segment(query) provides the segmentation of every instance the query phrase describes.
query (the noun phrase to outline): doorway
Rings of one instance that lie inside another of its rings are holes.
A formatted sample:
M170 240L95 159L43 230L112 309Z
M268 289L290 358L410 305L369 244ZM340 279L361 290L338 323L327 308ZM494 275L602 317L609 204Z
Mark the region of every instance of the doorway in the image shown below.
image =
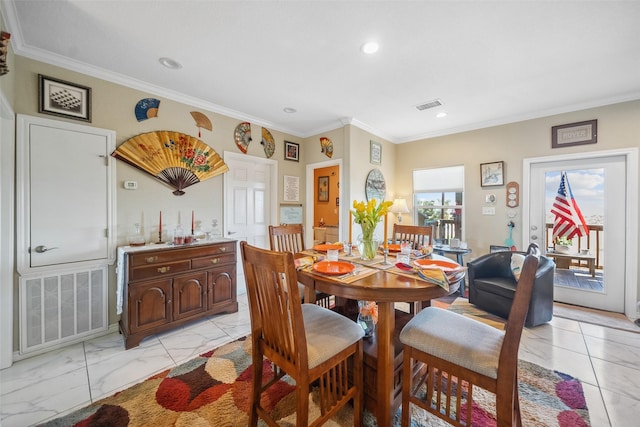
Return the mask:
M330 195L328 203L334 204L338 214L339 221L337 229L338 235L330 238L338 241L342 241L342 229L341 225L343 216L342 213L347 211L350 207L349 203L344 205L343 198L343 175L342 158L328 161L309 164L306 167L306 206L315 208L307 208L305 216L305 242L314 242L314 227L318 225L314 220L315 216L316 196L316 188L315 173L316 169L329 168L327 167L337 166L337 176L338 182L337 189L338 195ZM342 205L347 207L345 211Z
M631 210L631 194L637 194L637 149L625 151L585 153L532 159L525 159L523 174L525 181L523 188L523 241L536 241L546 250L547 225L554 217L548 213L557 192L560 171L567 171L575 198L588 224L600 225L602 229L598 248L583 248L598 256L601 266L602 288L584 288L567 286L559 280L555 281L554 300L566 303L615 312L634 313L637 290L634 285L637 276L636 257L637 239L627 231L631 224L637 224L637 214Z

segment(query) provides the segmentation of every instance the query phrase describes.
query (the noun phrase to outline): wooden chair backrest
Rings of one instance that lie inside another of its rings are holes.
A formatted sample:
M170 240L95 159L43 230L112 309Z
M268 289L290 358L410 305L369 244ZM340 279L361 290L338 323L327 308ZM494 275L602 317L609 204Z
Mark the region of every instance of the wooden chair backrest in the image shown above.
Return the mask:
M412 242L413 248L417 249L421 246L433 245L433 226L422 226L408 225L394 224L392 236L392 243L399 243L405 241Z
M498 395L506 396L510 393L509 389L513 387L513 382L517 376L518 351L522 333L529 306L539 261L540 253L539 247L535 244L531 244L528 249L527 253L516 288L514 299L509 314L504 338L499 358L499 369L497 389L505 388Z
M301 302L297 287L297 276L292 253L271 251L252 246L243 240L240 245L250 310L252 343L263 351L265 356L284 369L298 370L309 365Z
M269 226L269 237L271 250L281 252L287 252L296 253L305 250L303 228L302 224L288 224L290 225Z

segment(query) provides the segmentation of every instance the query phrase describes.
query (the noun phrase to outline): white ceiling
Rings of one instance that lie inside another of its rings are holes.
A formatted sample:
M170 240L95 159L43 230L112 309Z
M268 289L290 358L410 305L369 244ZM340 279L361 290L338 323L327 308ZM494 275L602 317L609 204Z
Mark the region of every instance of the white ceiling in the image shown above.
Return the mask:
M392 142L399 143L640 98L640 1L260 1L176 1L2 0L2 9L15 53L173 99L304 138L352 123ZM368 56L360 52L360 46L371 39L381 44L377 54ZM159 57L169 57L183 64L181 70L170 70L159 65ZM444 105L421 112L414 106L439 98ZM296 114L283 113L285 106L297 109ZM434 117L441 110L448 114L444 119Z

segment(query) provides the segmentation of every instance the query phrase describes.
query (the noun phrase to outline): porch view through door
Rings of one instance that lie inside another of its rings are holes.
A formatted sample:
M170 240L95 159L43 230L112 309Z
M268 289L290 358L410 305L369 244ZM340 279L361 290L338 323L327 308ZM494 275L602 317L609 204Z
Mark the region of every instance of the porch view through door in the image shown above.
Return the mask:
M625 272L625 179L625 158L621 156L609 156L599 158L552 161L532 164L530 171L530 210L529 237L531 241L537 241L556 262L554 297L556 301L615 312L624 312ZM576 203L581 211L589 230L583 237L575 237L562 245L556 246L553 237L553 227L555 216L551 210L560 185L562 171L566 173Z

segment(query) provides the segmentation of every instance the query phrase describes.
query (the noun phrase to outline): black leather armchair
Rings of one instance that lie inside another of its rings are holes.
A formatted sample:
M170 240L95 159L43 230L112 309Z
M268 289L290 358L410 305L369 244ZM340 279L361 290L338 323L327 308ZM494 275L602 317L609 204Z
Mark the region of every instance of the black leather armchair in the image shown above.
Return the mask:
M511 258L513 253L526 254L522 252L496 252L484 255L468 262L469 302L486 311L504 318L508 317L514 296L517 283L511 269ZM540 325L551 320L553 313L553 284L555 269L555 264L551 258L540 256L527 316L525 325L530 327Z

